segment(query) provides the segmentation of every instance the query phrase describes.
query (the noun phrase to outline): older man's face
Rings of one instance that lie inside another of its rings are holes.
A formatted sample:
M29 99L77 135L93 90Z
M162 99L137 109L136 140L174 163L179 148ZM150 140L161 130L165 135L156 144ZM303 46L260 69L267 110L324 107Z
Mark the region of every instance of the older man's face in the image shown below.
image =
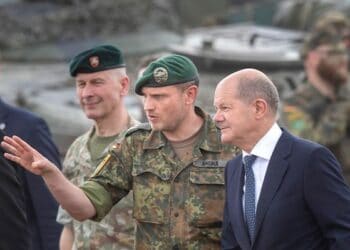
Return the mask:
M251 131L255 129L254 106L245 102L243 102L236 92L234 80L230 82L228 81L219 83L215 91L214 98L214 106L216 110L214 117L216 123L221 132L221 141L226 144L232 144L237 146L243 148L246 143L247 139L247 135L251 133Z
M117 74L117 70L114 69L92 73L79 73L76 78L76 88L77 96L80 102L81 107L88 118L97 121L105 119L109 119L107 118L114 115L112 114L119 111L118 106L123 105L121 98L127 94L128 90L128 85L122 84L121 77Z

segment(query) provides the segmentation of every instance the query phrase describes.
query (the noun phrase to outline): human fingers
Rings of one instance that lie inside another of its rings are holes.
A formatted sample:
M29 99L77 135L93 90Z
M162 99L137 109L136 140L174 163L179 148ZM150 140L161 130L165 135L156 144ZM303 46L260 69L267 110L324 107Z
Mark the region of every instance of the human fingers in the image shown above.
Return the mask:
M6 152L16 155L18 154L18 152L13 140L12 139L8 137L4 137L4 139L1 143L1 146Z
M19 137L15 135L12 137L14 142L18 148L18 149L22 149L24 151L31 152L36 152L34 153L38 152L26 142L22 139Z
M5 136L1 144L6 151L6 154L4 154L5 158L14 161L19 164L23 166L30 165L33 160L33 158L32 153L25 150L18 140L19 139L17 136L17 140L14 138L9 137Z
M11 153L4 153L4 157L9 160L14 162L20 165L22 165L21 162L21 158Z

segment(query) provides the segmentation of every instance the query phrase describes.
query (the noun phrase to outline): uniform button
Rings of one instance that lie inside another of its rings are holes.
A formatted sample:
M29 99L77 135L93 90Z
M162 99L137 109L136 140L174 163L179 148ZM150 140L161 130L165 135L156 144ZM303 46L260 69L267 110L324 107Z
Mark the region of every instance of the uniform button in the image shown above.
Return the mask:
M176 211L174 214L175 217L178 217L179 215L178 211L177 213Z

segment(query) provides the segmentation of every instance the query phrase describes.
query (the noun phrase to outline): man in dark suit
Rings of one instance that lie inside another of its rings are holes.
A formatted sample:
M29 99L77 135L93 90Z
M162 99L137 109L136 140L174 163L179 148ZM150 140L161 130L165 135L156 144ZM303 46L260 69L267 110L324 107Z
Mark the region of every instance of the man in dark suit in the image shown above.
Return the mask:
M61 226L55 220L57 215L58 205L46 186L44 182L40 177L23 170L22 168L19 168L19 176L25 192L25 204L31 236L32 246L32 250L57 250L61 230ZM50 132L48 126L44 120L29 112L9 105L0 99L0 129L7 135L17 135L26 139L29 143L57 166L60 166L60 161L58 149L52 141Z
M4 150L0 147L0 198L1 202L0 209L0 220L1 224L0 229L0 249L17 250L26 250L30 249L29 232L25 207L25 200L22 186L17 176L17 167L3 157ZM3 133L0 129L0 141L3 137Z
M281 249L294 250L350 249L350 190L343 178L340 165L331 152L326 148L320 145L294 136L279 127L276 122L279 99L277 90L272 82L262 72L252 69L244 69L228 76L219 83L215 91L214 104L217 110L214 119L221 130L221 139L224 143L233 144L242 149L242 154L228 163L225 170L226 194L222 240L222 249L232 249L277 250ZM252 158L250 163L245 159Z

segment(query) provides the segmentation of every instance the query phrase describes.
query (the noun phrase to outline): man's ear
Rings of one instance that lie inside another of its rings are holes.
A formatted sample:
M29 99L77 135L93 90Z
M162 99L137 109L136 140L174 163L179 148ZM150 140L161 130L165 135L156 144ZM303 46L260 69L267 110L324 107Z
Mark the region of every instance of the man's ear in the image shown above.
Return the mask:
M260 98L259 98L254 101L254 105L253 105L255 109L255 117L258 119L260 119L264 117L268 111L268 106L265 100Z
M196 85L192 85L190 86L185 90L186 98L186 104L191 104L195 102L197 97L198 91L198 86Z
M120 80L121 87L122 87L121 91L121 95L126 96L128 93L130 86L130 81L128 76L123 76Z

